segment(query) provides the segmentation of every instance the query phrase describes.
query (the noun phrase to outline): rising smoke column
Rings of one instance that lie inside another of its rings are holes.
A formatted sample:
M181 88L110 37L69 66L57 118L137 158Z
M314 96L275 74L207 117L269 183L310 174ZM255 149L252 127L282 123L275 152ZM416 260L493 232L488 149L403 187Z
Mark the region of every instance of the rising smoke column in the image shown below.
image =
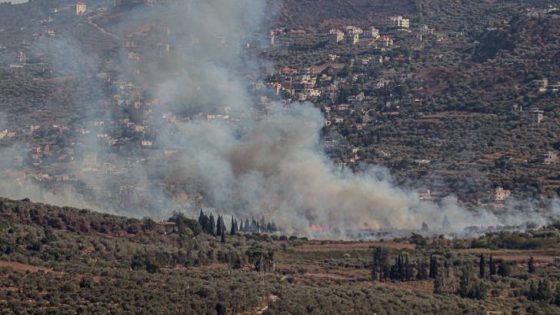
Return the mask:
M257 68L258 63L248 59L245 47L262 30L261 26L267 9L263 1L253 0L240 1L216 0L211 1L187 1L174 10L185 16L169 19L181 35L175 38L181 53L176 60L179 72L175 77L159 84L155 94L166 103L185 112L198 111L205 113L230 113L232 118L229 122L206 121L202 119L177 124L180 131L175 136L161 137L160 142L181 146L180 165L175 174L187 182L198 183L195 192L203 194L205 202L216 208L237 216L264 216L277 222L289 232L307 233L311 224L329 227L334 233L343 234L346 229L366 228L385 229L418 229L423 221L430 223L435 230L439 229L446 216L456 231L472 225L522 224L529 219L541 223L546 221L534 211L509 212L500 217L481 210L468 211L460 207L454 198L447 198L440 204L422 201L416 192L396 186L387 171L374 168L364 173L340 172L320 149L320 131L325 122L321 113L309 103L285 105L281 102L270 104L268 116L258 118L248 89L247 70Z
M482 210L464 210L452 196L438 204L421 201L416 191L396 186L386 169L375 167L360 173L338 170L321 149L320 134L324 119L320 111L308 103L285 104L279 101L268 105L268 114L264 116L258 114L255 98L251 91L251 81L258 77L258 69L264 63L248 53L249 43L258 42L259 34L263 34L270 7L262 0L185 0L148 7L139 7L123 16L123 25L140 21L156 21L168 28L166 40L173 44L173 53L167 58L168 67L156 68L146 74L150 79L150 92L162 104L154 108L150 128L159 132L155 142L165 148L178 149L177 154L164 165L149 162L141 169L133 169L131 176L139 181L149 181L149 194L164 196L163 200L148 204L150 210L146 211L109 204L100 196L95 203L105 210L139 217L148 214L155 218L164 218L177 208L190 209L194 215L199 206L206 205L226 214L242 217L264 217L275 222L289 233L308 234L311 225L324 226L335 236L344 236L346 230L363 228L386 229L417 229L426 221L434 231L440 228L446 216L451 223L451 230L457 231L472 225L520 224L531 220L541 224L547 220L533 210L509 211L499 216ZM171 182L176 183L189 197L186 202L178 202L162 188ZM108 174L84 180L92 184L110 186L117 179ZM83 139L89 151L105 154L106 149ZM170 111L180 118L173 123L160 118ZM208 121L205 114L218 114L230 118Z

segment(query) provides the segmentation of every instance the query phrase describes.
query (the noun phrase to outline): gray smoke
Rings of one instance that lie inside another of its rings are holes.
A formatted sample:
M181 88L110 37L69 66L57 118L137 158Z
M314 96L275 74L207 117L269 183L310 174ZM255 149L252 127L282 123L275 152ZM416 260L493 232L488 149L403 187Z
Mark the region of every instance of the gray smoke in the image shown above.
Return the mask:
M416 230L426 221L435 232L459 231L468 226L521 225L529 221L544 225L553 216L558 217L558 210L543 214L530 205L510 204L499 214L480 209L465 210L453 196L437 203L422 201L416 191L397 186L386 169L374 166L361 173L342 171L333 164L321 149L320 132L325 122L321 112L309 103L285 104L279 100L267 103L265 115L256 98L264 92L256 89L259 68L263 63L252 58L248 51L262 33L265 19L270 17L269 6L262 0L185 0L159 6L136 9L124 18L117 31L147 20L161 22L167 41L173 45L165 66L152 68L145 75L150 78L148 86L153 97L160 101L151 110L151 116L145 121L149 129L158 131L154 143L176 152L162 162L148 161L140 167L129 167L130 158L116 157L113 163L127 174L131 183L146 183L135 203L144 204L142 208L122 207L97 193L94 198L83 197L69 189L57 203L86 204L97 209L137 216L151 215L156 218L164 218L177 209L189 209L194 214L200 206L212 207L218 212L239 217L262 217L274 221L288 233L311 234L310 225L321 226L334 236L343 237L347 230L364 228ZM98 157L110 155L106 147L98 144L97 136L107 130L98 128L93 134L81 138L81 151ZM89 187L112 187L115 183L115 174L96 174L81 179ZM15 192L0 186L1 193L10 196L21 196L36 191L35 186ZM32 198L52 202L52 195L33 193ZM109 126L115 123L115 116L102 117ZM447 231L442 226L446 217L451 223ZM77 163L75 171L83 170L85 165ZM92 114L89 125L100 118ZM164 119L171 115L178 119Z

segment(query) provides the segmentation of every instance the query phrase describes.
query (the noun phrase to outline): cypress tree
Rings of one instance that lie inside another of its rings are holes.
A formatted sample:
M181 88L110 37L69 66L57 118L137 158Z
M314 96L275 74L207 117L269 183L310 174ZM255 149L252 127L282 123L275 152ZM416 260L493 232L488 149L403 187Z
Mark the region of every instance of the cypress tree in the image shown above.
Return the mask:
M238 229L237 225L237 221L232 217L231 224L230 234L232 235L236 235L237 233L237 229Z
M216 223L216 235L221 235L222 233L222 217L220 216L219 215Z
M225 234L227 232L226 229L225 222L223 216L220 216L218 222L219 220L220 230L220 234L218 235L221 235L222 230Z
M375 248L373 252L372 258L373 258L371 274L373 282L379 279L379 263L378 258L376 254L377 254L378 248Z
M405 266L404 264L405 272L405 277L404 277L406 281L410 281L412 279L413 273L413 267L411 263L409 262L409 258L407 254L405 257Z
M378 247L374 249L373 253L372 276L373 280L382 280L386 279L387 275L388 253L386 249Z
M426 263L424 259L420 260L421 259L417 260L417 279L420 280L425 280L428 278L428 274L426 268Z
M227 313L226 307L223 304L219 303L217 304L216 305L216 314L219 315L226 315Z
M221 232L221 243L225 243L226 242L225 233L225 229L222 229Z
M494 259L493 261L493 256L490 256L489 263L489 274L492 275L496 275L496 267Z
M535 271L535 269L534 258L532 257L531 256L528 262L528 273L534 273Z
M203 225L204 218L204 214L202 210L201 208L198 220L199 224Z
M430 261L429 276L431 279L435 279L438 275L438 266L436 257L433 255L430 256Z
M209 220L205 213L201 210L200 212L199 219L199 224L201 225L203 232L204 230L207 234L208 232L208 228Z
M403 276L403 264L402 257L400 254L398 257L397 255L396 272L395 277L397 280L401 280Z
M214 217L211 213L209 219L209 220L207 233L212 235L216 235L216 225Z
M485 260L484 255L482 255L480 256L479 265L479 275L481 279L485 277Z

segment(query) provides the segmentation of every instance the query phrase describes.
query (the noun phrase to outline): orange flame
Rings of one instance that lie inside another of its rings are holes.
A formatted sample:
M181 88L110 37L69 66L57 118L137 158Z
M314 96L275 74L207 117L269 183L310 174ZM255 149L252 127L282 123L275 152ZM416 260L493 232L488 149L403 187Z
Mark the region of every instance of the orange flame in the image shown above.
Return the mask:
M310 228L312 232L318 233L321 232L325 232L326 230L325 226L320 226L315 224L311 224Z

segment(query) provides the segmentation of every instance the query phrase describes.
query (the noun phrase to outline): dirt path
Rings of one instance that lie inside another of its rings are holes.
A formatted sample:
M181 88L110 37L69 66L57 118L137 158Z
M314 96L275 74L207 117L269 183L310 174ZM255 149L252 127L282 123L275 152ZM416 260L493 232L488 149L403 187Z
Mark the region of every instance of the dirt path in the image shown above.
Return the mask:
M101 27L93 21L94 16L87 18L89 24L100 32L115 39L119 41L121 40L121 38L113 33L110 32Z

